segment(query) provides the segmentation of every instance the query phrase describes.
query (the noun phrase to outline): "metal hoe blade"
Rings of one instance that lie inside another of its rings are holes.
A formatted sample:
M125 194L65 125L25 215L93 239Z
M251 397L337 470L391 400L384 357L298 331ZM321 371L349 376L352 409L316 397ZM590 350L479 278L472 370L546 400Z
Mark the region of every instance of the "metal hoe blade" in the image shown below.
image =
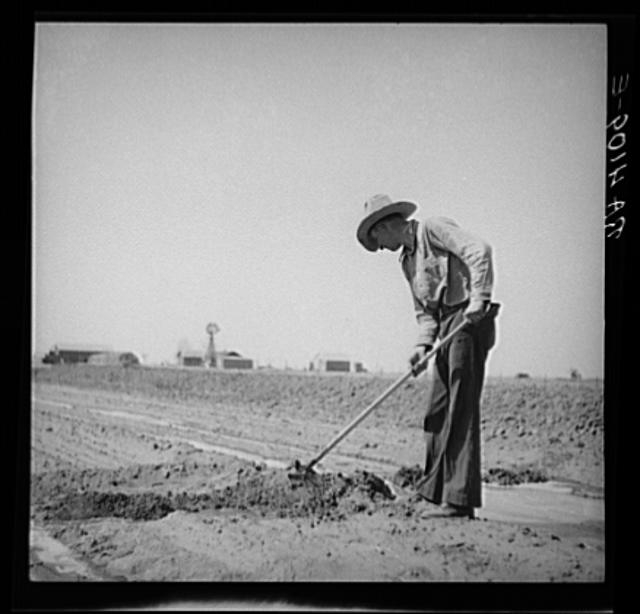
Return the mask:
M288 474L289 479L295 484L300 485L304 485L309 484L316 487L320 487L320 477L316 471L314 471L311 465L303 465L299 460L295 460L293 464L292 469Z

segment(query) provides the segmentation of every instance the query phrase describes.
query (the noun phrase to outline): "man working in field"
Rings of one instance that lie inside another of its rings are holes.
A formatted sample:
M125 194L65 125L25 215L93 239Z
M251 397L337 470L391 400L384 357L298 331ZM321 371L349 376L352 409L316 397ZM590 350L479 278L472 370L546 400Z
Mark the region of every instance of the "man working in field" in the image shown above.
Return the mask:
M429 403L424 422L427 449L424 476L418 484L418 493L431 502L442 506L441 515L474 518L474 508L481 507L480 404L486 358L495 341L495 319L488 314L493 286L492 250L485 241L461 229L453 220L443 217L433 217L422 220L408 219L418 207L410 201L394 201L386 195L379 194L365 202L365 215L357 229L357 239L369 251L402 249L400 261L404 275L410 285L419 331L416 347L409 361L416 375L427 366L423 364L416 368L418 362L433 346L437 337L443 338L465 318L470 323L444 345L436 355Z

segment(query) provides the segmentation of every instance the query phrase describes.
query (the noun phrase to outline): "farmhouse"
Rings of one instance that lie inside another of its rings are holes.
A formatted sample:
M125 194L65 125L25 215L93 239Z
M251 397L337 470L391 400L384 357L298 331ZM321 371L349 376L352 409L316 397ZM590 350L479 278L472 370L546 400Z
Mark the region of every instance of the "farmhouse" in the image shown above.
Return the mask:
M192 367L195 366L204 366L204 353L199 350L182 350L177 353L178 363L179 365Z

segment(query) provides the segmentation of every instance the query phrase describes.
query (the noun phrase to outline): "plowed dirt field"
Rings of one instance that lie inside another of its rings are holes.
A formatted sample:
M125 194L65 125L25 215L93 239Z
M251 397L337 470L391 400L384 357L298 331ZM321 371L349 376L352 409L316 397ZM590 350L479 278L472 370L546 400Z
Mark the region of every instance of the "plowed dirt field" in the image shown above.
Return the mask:
M599 582L604 580L603 386L593 382L488 380L482 402L484 503L475 520L437 518L437 507L417 498L411 488L423 462L422 415L429 379L413 380L380 407L321 462L317 482L297 484L289 479L287 469L294 460L309 461L337 432L393 382L393 378L366 374L338 375L285 372L219 372L196 369L113 368L84 365L34 369L32 373L31 536L30 574L34 581L414 581Z

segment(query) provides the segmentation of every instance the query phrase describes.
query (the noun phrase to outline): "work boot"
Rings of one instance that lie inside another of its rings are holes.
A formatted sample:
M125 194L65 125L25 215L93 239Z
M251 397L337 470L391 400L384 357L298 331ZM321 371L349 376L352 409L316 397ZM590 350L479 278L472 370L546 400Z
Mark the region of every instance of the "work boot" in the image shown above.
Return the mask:
M465 517L471 519L475 519L475 512L473 507L469 506L465 506L447 503L441 505L441 515L445 517Z
M429 505L429 508L425 509L419 516L423 518L443 518L448 517L455 518L457 517L473 519L475 518L475 509L471 506L464 506L447 503L442 504L433 502L420 493L416 493L417 495L415 502L419 500Z

